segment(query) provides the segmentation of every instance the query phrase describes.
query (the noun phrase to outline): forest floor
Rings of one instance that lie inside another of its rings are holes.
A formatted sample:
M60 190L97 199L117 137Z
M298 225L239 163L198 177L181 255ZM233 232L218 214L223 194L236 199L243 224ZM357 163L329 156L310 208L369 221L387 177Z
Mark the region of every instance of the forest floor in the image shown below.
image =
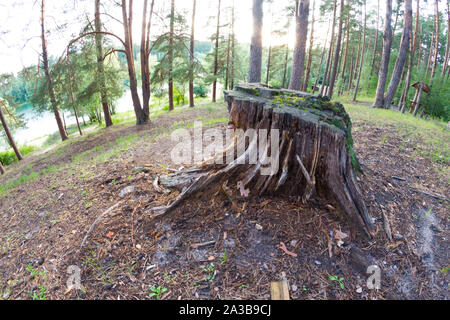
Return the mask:
M417 119L391 111L370 109L364 104L345 104L352 119L356 153L365 173L358 176L365 201L378 229L377 235L371 240L356 232L341 218L338 211L318 198L305 205L283 197L252 197L231 201L219 192L212 198L191 200L166 217L152 220L150 208L167 204L178 193L159 194L153 185L154 178L177 166L170 160L170 152L177 143L171 141L170 133L177 128L192 129L194 120L201 120L204 126L226 129L228 117L224 103L202 105L193 109L181 108L171 113L155 115L149 125L118 124L110 128L88 133L31 156L6 168L8 173L0 178L0 299L156 299L270 299L270 281L288 279L291 299L450 299L449 201L437 198L449 198L450 133L442 123ZM381 288L375 291L367 288L368 265L378 265L381 269ZM96 218L119 201L118 206L102 218L89 235L85 246L80 250L81 242ZM67 288L68 282L78 269L81 273L81 290ZM292 254L287 254L279 247L282 242ZM392 240L385 231L388 224ZM349 236L342 240L342 232Z

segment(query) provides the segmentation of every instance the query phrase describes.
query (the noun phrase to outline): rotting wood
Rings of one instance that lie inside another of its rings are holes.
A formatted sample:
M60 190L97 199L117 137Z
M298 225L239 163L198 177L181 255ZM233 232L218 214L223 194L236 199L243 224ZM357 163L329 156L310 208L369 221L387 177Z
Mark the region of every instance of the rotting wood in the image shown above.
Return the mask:
M230 123L236 129L264 129L268 132L266 145L259 146L260 156L255 164L249 164L249 156L258 149L258 142L256 138L246 143L246 151L239 155L235 152L235 160L228 164L204 162L199 166L161 177L160 184L168 188L177 188L182 191L175 200L152 217L162 216L170 212L187 200L200 193L216 192L227 179L230 186L236 186L238 181L242 181L242 187L250 189L250 195L275 194L290 196L306 201L315 195L340 208L345 216L370 237L375 233L375 228L366 207L354 173L360 166L353 149L350 118L341 104L332 102L327 98L291 90L275 90L259 84L241 84L232 91L226 91L225 95L230 115ZM278 144L280 169L272 175L262 174L271 144L271 132L274 128L280 131ZM225 159L229 147L215 156L214 159ZM244 141L245 137L235 137L232 147Z

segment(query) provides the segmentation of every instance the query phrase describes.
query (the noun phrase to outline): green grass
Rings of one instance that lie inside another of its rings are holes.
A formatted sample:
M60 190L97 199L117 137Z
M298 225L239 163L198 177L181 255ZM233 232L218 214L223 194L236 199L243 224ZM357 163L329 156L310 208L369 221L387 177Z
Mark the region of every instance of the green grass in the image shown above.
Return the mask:
M416 117L408 113L403 114L397 111L367 107L367 104L357 104L348 102L343 103L353 122L358 121L362 121L376 126L379 128L394 128L398 136L398 141L389 141L389 143L396 145L401 141L408 141L416 146L418 155L425 157L434 162L448 165L450 162L450 132L446 128L446 123L438 120L427 120ZM383 136L383 142L388 142L387 137Z

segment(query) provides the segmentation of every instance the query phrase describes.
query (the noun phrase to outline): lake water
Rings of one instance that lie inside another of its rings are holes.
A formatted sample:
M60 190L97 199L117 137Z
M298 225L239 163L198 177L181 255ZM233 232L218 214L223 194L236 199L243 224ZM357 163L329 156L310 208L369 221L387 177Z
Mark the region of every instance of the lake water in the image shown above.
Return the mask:
M23 115L27 127L16 130L14 133L14 139L18 145L41 145L45 140L47 135L51 134L58 131L58 127L53 112L47 111L40 113L35 112L32 107L28 107L17 113ZM124 94L116 103L116 112L123 112L133 110L131 95L128 89ZM66 126L76 124L76 119L68 113L64 113ZM0 144L0 151L4 151L7 147ZM82 121L81 118L78 120Z

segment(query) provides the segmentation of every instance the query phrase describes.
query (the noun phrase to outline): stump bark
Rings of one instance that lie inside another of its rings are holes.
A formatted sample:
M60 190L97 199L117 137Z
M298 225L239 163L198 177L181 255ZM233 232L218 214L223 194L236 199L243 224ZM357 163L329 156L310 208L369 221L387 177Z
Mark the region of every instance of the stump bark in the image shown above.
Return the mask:
M182 191L172 204L166 207L154 208L158 213L154 216L160 216L168 213L186 200L199 193L213 192L219 188L236 185L243 190L250 190L250 195L275 194L294 196L305 203L314 195L340 208L343 214L370 237L375 231L374 227L355 177L355 171L361 170L353 148L350 119L341 103L330 102L328 98L290 90L275 90L260 84L241 84L232 91L225 91L225 98L228 104L231 125L237 129L267 129L267 144L258 143L256 138L250 141L244 136L236 136L233 143L222 152L216 155L214 159L225 158L226 153L233 152L235 160L229 163L220 164L205 162L196 167L162 177L159 182L166 187L177 187ZM267 166L265 157L272 156L272 142L278 143L279 170L271 174L261 174ZM249 156L258 148L260 156L256 162L250 165ZM241 142L245 143L245 151L239 155L236 146ZM273 130L278 129L279 135L270 135Z

